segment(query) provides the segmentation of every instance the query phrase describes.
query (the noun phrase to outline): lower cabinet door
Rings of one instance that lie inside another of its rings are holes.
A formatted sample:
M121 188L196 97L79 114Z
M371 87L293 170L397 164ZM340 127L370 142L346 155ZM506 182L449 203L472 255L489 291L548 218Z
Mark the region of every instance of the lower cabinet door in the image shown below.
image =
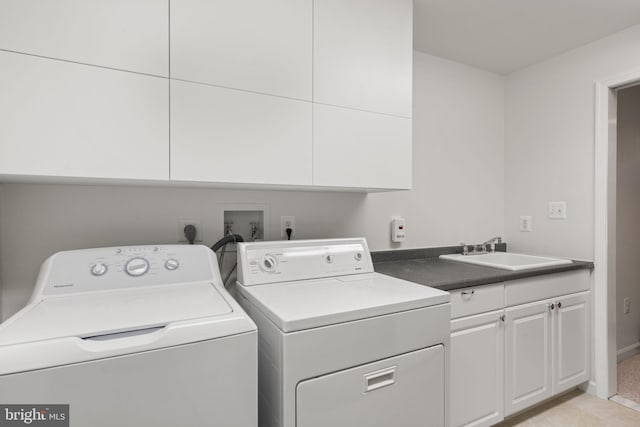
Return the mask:
M304 381L298 384L296 392L296 409L297 427L384 427L396 426L409 427L425 426L432 427L444 426L445 414L445 367L444 346L435 346Z
M554 322L554 367L553 390L554 394L567 390L590 379L590 336L589 332L590 292L579 293L554 300L555 305Z
M503 417L504 388L503 383L504 361L504 324L503 309L490 312L456 319L451 322L451 333L450 354L451 358L450 391L450 414L451 426L489 426L501 421Z
M544 301L521 305L506 309L505 370L505 416L515 413L547 398L552 395L551 318L550 301Z

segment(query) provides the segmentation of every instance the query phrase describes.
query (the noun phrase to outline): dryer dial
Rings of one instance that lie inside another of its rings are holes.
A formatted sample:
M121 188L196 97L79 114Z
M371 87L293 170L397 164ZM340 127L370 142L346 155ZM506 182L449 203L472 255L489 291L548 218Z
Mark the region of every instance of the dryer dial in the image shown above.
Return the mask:
M272 272L276 270L278 263L276 257L270 254L266 254L262 259L260 265L263 270L268 272Z

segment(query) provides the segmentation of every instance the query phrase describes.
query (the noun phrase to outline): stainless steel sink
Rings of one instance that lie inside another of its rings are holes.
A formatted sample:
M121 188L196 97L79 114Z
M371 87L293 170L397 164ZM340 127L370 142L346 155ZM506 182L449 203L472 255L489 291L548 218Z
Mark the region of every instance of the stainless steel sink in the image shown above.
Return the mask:
M465 255L459 254L441 255L439 258L453 261L479 265L497 268L514 271L517 271L558 265L571 264L571 260L556 258L536 256L523 254L500 252L489 253L474 255L475 254Z

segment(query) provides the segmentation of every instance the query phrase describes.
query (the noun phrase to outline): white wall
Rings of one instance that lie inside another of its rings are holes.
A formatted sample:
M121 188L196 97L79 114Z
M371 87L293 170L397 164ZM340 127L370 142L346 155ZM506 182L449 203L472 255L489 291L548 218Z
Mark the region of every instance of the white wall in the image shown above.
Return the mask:
M296 215L296 238L315 238L357 236L366 236L372 250L453 245L461 241L478 243L490 237L503 234L504 102L504 79L498 75L417 52L414 57L413 168L413 187L411 191L374 194L316 192L221 190L217 189L64 185L4 184L0 185L0 243L2 274L2 314L5 319L25 304L32 290L40 264L49 254L66 249L128 244L175 243L177 218L202 217L205 243L211 244L219 238L223 220L220 214L220 202L249 202L269 205L271 237L278 236L280 215ZM390 244L389 220L392 215L402 215L407 219L408 239L402 246Z
M616 219L617 223L616 244L617 262L616 266L617 332L617 345L618 351L640 343L640 267L638 245L640 241L640 104L640 85L618 91L617 154L617 202ZM623 314L623 300L628 297L631 301L631 310L629 314Z
M621 32L514 73L507 77L505 105L505 234L512 250L585 259L594 259L594 81L640 67L640 25ZM563 200L567 202L568 219L563 221L547 219L547 202ZM533 233L518 232L519 215L533 215Z

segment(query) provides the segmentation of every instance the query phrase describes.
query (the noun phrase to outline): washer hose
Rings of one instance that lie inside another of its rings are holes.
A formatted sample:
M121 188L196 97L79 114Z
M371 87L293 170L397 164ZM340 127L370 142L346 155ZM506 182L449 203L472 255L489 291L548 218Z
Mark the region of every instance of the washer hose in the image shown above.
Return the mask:
M243 237L237 234L229 234L218 241L210 248L215 254L218 249L222 248L218 264L221 271L224 259L225 251L227 244L233 243L244 242ZM223 286L226 287L227 283L233 272L237 266L237 260L223 281Z
M230 234L217 241L211 248L211 250L215 252L222 247L228 245L226 244L233 243L244 242L243 237L237 234Z

